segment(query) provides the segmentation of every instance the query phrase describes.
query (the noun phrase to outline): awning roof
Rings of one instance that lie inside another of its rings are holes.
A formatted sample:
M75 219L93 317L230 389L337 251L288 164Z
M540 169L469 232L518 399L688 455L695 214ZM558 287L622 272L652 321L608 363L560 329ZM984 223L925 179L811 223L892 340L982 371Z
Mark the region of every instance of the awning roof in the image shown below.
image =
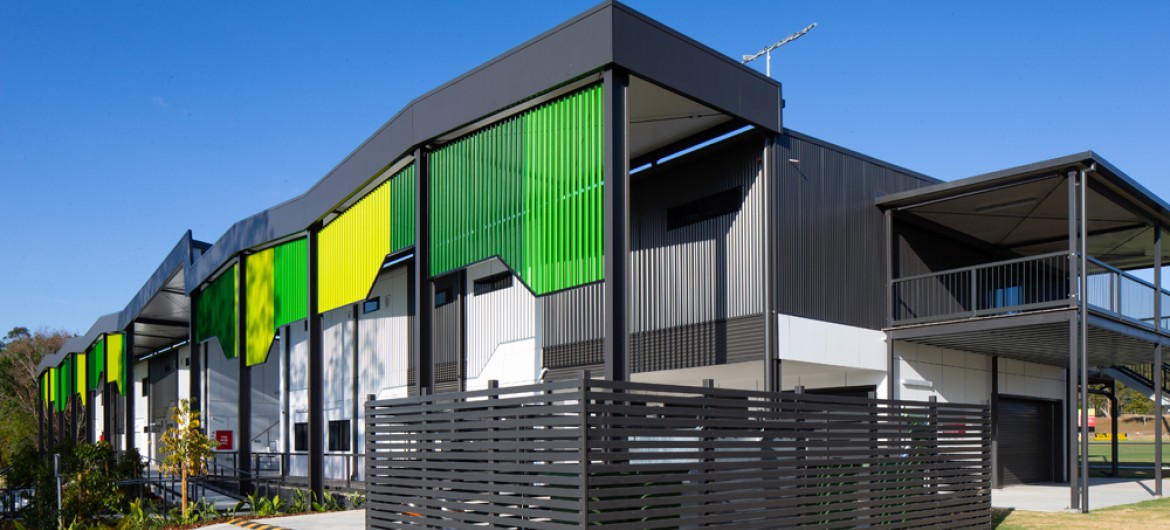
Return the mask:
M880 208L891 209L924 221L930 225L968 237L1017 256L1028 256L1068 250L1068 173L1093 167L1087 199L1088 254L1122 269L1144 268L1152 266L1153 226L1156 221L1170 227L1170 206L1095 153L1086 152L1029 165L885 196L875 202ZM1170 246L1166 245L1163 262L1170 262Z
M102 334L118 331L117 323L118 313L110 313L99 318L84 335L67 340L56 353L45 356L38 365L38 373L42 373L51 367L58 367L68 355L83 352Z
M293 199L234 224L191 269L184 289L191 294L239 252L302 231L321 219L394 162L410 154L414 148L550 90L582 81L612 66L631 72L630 97L631 147L634 157L729 120L780 133L781 99L779 83L619 3L606 1L414 100L308 191Z

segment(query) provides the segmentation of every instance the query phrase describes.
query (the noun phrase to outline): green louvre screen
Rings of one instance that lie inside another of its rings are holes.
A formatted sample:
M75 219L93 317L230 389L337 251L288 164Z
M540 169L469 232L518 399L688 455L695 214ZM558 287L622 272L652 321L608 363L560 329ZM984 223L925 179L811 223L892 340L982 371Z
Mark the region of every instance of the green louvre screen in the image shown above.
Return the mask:
M274 322L276 328L289 324L307 317L308 311L308 241L304 237L275 247L274 252L274 301L275 305Z
M603 98L600 84L542 105L445 145L430 155L432 277L496 256L500 257L537 296L603 279Z
M416 215L415 200L415 190L416 180L414 163L400 170L389 182L390 190L390 252L394 253L415 245L415 219Z
M106 336L102 335L90 349L87 355L87 361L88 387L92 389L98 389L100 386L102 373L106 364Z
M217 337L226 358L234 358L238 355L237 348L238 317L237 272L237 265L233 265L201 291L197 295L195 342L199 343Z

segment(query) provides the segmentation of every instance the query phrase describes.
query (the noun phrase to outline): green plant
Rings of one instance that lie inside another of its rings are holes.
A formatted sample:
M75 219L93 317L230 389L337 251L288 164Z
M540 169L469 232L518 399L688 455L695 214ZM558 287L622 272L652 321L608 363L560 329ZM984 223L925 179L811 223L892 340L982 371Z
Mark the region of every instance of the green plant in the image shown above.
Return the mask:
M270 499L258 493L252 493L247 496L249 505L251 505L253 514L262 517L267 517L279 514L282 510L283 506L283 502L279 495Z
M290 513L303 513L309 511L311 504L309 497L304 490L298 489L293 490L291 499L287 511Z
M190 410L189 400L184 399L175 407L171 418L173 425L164 432L160 440L160 450L165 456L159 467L163 472L181 475L181 514L185 520L188 510L188 476L200 475L206 472L206 461L213 456L214 443L200 428L199 412Z
M349 495L349 509L360 509L365 506L366 501L366 497L363 493L355 491Z
M344 509L339 499L330 492L326 490L323 494L321 502L312 501L311 505L313 511L317 512L338 511Z

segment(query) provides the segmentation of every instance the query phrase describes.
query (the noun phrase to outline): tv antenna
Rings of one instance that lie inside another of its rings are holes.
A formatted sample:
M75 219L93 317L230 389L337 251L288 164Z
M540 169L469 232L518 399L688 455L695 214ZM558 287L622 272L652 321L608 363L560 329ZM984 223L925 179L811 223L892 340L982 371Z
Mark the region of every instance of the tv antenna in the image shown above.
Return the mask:
M771 77L770 71L771 67L771 55L772 51L782 46L798 39L806 34L818 24L814 22L803 29L786 37L783 39L751 55L742 55L742 64L746 64L762 56L766 56L766 73L767 77Z

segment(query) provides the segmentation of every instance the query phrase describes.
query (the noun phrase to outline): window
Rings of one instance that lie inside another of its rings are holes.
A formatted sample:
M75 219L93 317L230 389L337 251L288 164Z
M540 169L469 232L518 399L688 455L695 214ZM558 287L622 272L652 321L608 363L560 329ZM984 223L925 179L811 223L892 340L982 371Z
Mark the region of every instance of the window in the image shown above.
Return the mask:
M150 382L149 378L143 378L141 381L141 397L149 397L149 388Z
M349 420L337 420L328 422L328 451L350 451L350 424Z
M475 280L473 286L474 295L481 295L511 287L513 275L509 272L504 272L497 274L488 276Z
M363 305L363 314L367 314L375 312L380 309L380 298L375 297L365 301Z
M308 424L303 422L294 424L294 451L308 451Z
M738 211L743 198L742 185L728 190L668 209L667 214L667 230L672 230L712 219Z
M436 292L435 299L435 307L441 307L454 302L455 300L454 294L452 289L448 288Z

